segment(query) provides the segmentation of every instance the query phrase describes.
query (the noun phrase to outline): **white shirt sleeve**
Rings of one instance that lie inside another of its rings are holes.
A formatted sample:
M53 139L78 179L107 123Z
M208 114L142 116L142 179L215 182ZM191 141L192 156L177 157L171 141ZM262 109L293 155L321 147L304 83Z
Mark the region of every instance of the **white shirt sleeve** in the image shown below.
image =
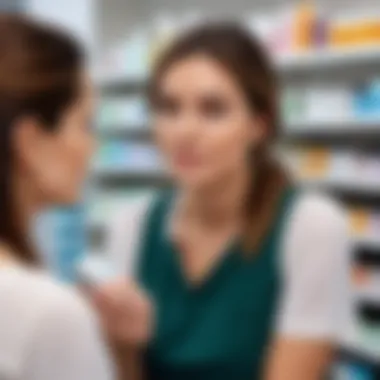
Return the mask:
M300 197L294 205L283 241L283 292L278 315L278 324L277 329L279 335L294 338L318 339L332 341L339 340L342 329L344 330L347 317L349 313L348 283L349 255L349 238L346 215L340 207L328 198L315 194L308 194Z
M105 249L108 257L111 261L116 270L119 275L133 276L135 272L137 255L141 241L146 218L145 217L152 202L152 198L143 198L136 201L129 201L122 205L112 219L106 234L106 245Z
M35 323L34 330L30 340L27 345L20 379L25 380L82 380L86 379L97 380L111 380L115 379L108 351L100 334L95 318L88 305L76 293L63 290L55 293L55 302L50 301L46 308Z

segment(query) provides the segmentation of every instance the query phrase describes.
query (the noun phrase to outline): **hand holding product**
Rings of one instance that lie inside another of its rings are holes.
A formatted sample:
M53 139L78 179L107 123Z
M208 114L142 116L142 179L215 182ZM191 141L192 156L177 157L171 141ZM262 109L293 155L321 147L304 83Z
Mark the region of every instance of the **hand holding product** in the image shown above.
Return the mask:
M121 278L116 279L115 272L110 264L104 259L93 257L84 261L78 270L81 283L85 286L88 291L89 296L99 315L104 329L112 343L132 348L140 348L146 345L150 339L152 334L153 318L153 309L150 301L145 293L138 286L133 279Z

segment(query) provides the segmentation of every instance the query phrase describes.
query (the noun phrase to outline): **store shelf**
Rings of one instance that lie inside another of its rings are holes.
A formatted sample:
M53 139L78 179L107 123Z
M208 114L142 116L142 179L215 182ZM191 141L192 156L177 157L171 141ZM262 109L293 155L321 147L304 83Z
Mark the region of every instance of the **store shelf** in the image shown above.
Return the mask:
M347 134L352 135L358 134L365 135L371 135L378 134L380 137L380 119L357 120L351 119L346 120L324 121L301 121L293 123L289 123L288 127L284 129L284 135L289 136L295 136L306 135L318 136L322 135L324 136L329 134L346 136Z
M100 136L107 137L112 137L136 139L148 139L151 135L152 130L145 125L143 126L128 126L120 124L119 125L105 126L100 126L97 128L97 132Z
M145 90L147 81L147 76L135 76L123 74L113 75L103 75L95 75L94 80L98 87L107 92L115 92L132 93L141 92Z
M362 197L380 198L380 181L367 182L363 182L351 180L316 179L318 180L301 180L301 186L308 188L317 188L331 190L341 192L343 193L356 195Z
M139 176L146 177L163 177L168 175L160 168L140 168L136 169L124 168L97 168L92 172L96 176L111 176L134 177Z
M380 64L380 45L373 45L371 46L357 47L351 48L329 49L325 49L296 53L287 53L275 58L275 65L280 73L285 73L309 70L325 70L350 66ZM106 89L130 90L143 89L147 81L147 76L135 76L119 74L117 75L94 75L95 81L101 88Z
M380 250L380 236L378 237L358 236L359 237L354 237L353 236L352 241L355 245L366 246L377 248Z
M318 50L295 54L294 53L283 55L277 59L277 66L280 72L291 72L296 71L328 69L344 67L348 65L364 65L380 63L380 45L373 45L361 47L334 49L324 49Z

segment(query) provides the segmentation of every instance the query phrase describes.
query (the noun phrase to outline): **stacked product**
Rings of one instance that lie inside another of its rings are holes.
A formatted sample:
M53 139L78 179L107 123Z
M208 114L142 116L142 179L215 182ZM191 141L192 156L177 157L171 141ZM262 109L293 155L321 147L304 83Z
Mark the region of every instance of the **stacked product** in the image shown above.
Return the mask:
M291 148L288 154L291 158L289 162L296 177L303 181L318 181L336 184L361 186L363 189L367 188L371 190L380 189L380 154L364 154L355 150L347 149L333 149L323 146L318 147L311 147Z
M359 83L349 85L337 84L315 84L311 83L303 87L290 87L283 90L282 105L283 116L287 130L298 129L302 128L306 129L311 126L320 129L324 129L341 128L345 130L348 128L359 128L358 124L362 123L371 122L372 127L380 129L380 81L378 77L375 77L370 80L363 81ZM374 122L378 122L377 126Z
M351 233L354 238L358 240L366 240L380 243L380 210L374 210L370 208L366 207L350 207L349 210L349 222Z
M148 114L146 105L143 96L132 95L130 96L118 96L108 97L102 101L99 111L98 120L99 128L102 130L108 130L124 128L124 129L133 128L146 128L148 123Z
M107 171L111 171L115 173L122 173L126 174L130 173L149 172L162 172L163 166L157 151L153 145L148 143L141 143L115 140L104 142L101 146L95 162L95 169L101 172Z

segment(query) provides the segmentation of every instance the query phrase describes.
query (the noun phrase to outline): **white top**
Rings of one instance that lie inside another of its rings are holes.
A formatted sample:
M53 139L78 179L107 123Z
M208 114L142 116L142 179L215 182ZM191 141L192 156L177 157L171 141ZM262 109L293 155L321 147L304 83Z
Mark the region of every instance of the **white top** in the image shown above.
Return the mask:
M0 380L109 380L114 379L107 351L99 332L93 315L89 307L75 291L56 284L48 276L38 272L25 269L21 267L4 265L0 270Z
M279 335L295 338L302 338L332 341L342 341L349 340L353 333L353 323L350 308L348 271L349 265L349 237L345 213L341 207L322 194L300 194L293 206L283 235L281 262L285 283L278 313L277 327ZM142 237L141 232L144 218L149 202L144 200L124 205L115 217L110 227L108 251L115 266L121 270L121 274L132 275L138 244Z

